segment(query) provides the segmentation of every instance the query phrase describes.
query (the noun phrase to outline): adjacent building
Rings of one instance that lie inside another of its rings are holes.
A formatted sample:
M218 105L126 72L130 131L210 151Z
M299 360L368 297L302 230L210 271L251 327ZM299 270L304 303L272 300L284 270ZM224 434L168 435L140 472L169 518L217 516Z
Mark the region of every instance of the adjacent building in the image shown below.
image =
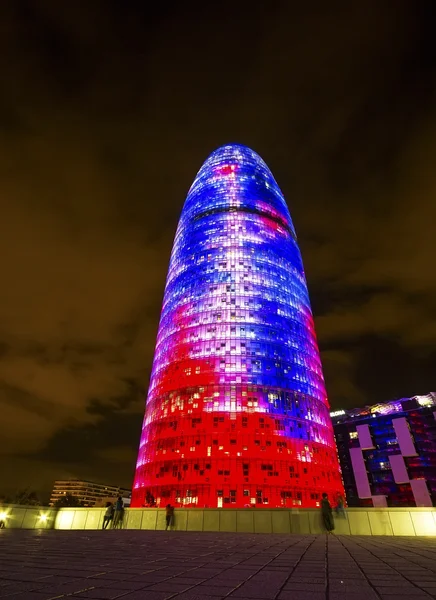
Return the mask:
M103 506L104 502L116 499L120 495L126 500L125 503L129 500L131 494L131 490L115 486L106 485L83 480L57 480L54 484L49 504L50 506L54 506L59 499L68 494L77 497L84 507Z
M424 396L417 396L352 410L339 410L331 413L348 505L353 506L436 506L436 393L431 393Z
M332 496L343 491L324 381L303 265L296 234L285 199L267 165L254 151L242 145L226 145L213 152L200 169L188 193L176 232L167 278L132 492L132 506L172 504L177 506L236 507L319 506L322 491Z

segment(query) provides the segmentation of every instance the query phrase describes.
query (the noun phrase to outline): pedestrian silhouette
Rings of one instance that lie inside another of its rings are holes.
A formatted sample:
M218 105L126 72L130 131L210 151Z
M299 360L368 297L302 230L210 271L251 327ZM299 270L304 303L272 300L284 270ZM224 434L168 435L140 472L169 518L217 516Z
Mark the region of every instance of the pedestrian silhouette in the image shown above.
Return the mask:
M172 525L174 513L174 507L172 507L170 503L166 507L166 529L165 527L166 531L170 525Z
M106 505L106 510L103 519L103 524L102 529L107 529L110 523L113 519L114 512L114 508L112 502L107 502Z
M113 522L113 529L120 528L122 527L123 518L124 514L124 505L123 500L121 496L119 496L115 504L115 508Z
M324 525L326 530L330 533L334 530L335 527L333 517L332 508L328 499L327 493L323 493L322 496L321 507L321 511Z

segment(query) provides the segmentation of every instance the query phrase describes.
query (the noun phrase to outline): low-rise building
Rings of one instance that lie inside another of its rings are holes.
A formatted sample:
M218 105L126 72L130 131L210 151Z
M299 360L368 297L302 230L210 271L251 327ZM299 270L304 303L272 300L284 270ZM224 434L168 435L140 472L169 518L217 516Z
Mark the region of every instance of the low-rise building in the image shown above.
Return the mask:
M83 506L87 507L100 506L104 505L104 502L116 499L120 495L127 500L130 499L131 490L117 486L108 485L82 480L57 480L54 484L49 505L54 506L59 499L68 494L70 494L79 499Z
M436 506L436 392L423 396L417 396L351 410L338 410L331 413L348 506Z

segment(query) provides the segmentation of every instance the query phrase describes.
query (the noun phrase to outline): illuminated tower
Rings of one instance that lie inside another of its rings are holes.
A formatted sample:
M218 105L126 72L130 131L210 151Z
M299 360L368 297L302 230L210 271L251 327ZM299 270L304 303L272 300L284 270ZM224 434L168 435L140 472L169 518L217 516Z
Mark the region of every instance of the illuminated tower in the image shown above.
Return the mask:
M255 152L241 145L226 145L213 152L200 169L188 194L177 229L166 284L132 494L132 506L147 505L154 498L157 503L204 507L285 506L318 507L322 492L333 493L343 491L322 371L302 261L293 224L284 197L266 164Z

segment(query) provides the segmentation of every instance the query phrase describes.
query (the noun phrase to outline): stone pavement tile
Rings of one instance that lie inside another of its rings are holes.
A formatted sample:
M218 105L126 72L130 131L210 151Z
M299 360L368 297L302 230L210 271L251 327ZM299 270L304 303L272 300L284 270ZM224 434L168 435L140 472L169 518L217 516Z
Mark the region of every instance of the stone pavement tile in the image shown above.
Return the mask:
M157 565L149 565L148 568L144 568L143 566L135 571L130 573L128 579L130 579L135 576L139 575L143 575L153 573L160 573L165 572L165 568L164 565L160 564L161 565L155 564Z
M174 592L159 592L147 591L146 594L142 591L136 591L128 594L124 596L122 596L122 600L166 600L174 597Z
M105 572L98 576L98 579L107 580L111 580L122 581L129 580L134 576L138 574L138 573L131 574L130 572L129 574L123 573L113 572L107 571L109 572Z
M394 571L390 572L364 572L365 579L366 578L370 580L384 580L397 579L402 576L397 572Z
M414 573L408 573L407 576L410 579L435 579L436 581L436 574L434 570L432 569L425 569L421 572L417 573L413 572ZM436 562L434 566L432 567L436 567Z
M173 567L162 567L164 568L160 568L157 572L172 577L178 575L180 575L186 572L186 568L179 569L181 568L177 569Z
M68 584L47 585L39 589L38 591L50 592L54 592L59 590L59 593L63 593L65 595L75 593L89 589L95 588L97 586L87 583L87 579L84 579Z
M182 592L194 587L193 584L179 584L171 580L167 582L163 582L149 586L147 586L146 590L155 591L168 592L172 592L173 594Z
M98 575L95 571L84 570L78 568L77 570L75 569L66 570L62 569L61 571L57 571L56 573L57 575L68 576L74 578L79 578L79 577L83 578L94 577Z
M38 582L42 577L41 573L37 574L29 574L25 572L15 573L2 574L3 580L7 580L21 582Z
M113 588L117 590L138 590L144 587L144 585L149 585L150 582L136 581L132 581L129 579L122 581L118 579L103 579L100 585L95 587ZM87 581L85 579L81 581Z
M227 585L229 586L223 585L219 586L199 585L194 588L190 591L198 593L204 592L204 595L208 595L216 597L222 597L226 596L235 590L237 586Z
M9 586L7 586L0 588L0 597L7 596L13 594L17 594L21 592L27 592L36 591L42 588L44 586L41 584L36 584L32 582L14 582Z
M383 579L378 579L368 578L370 582L373 587L399 587L405 585L412 585L408 581L400 576L390 577Z
M12 600L51 600L55 598L59 598L59 596L53 596L49 594L28 591L8 596Z
M127 590L125 591L132 590L138 590L144 588L150 584L142 582L120 581L106 581L101 588L105 589L109 588L110 589Z
M1 581L0 579L0 597L2 594L2 592L5 593L6 588L11 586L14 585L14 582L10 581Z
M329 590L329 600L344 600L349 598L353 600L379 600L379 597L375 591L370 588L361 589L355 588L349 588L348 590L336 591Z
M309 578L315 576L317 577L324 576L327 570L323 568L319 569L309 570L301 569L298 567L294 569L293 574L296 576Z
M356 558L356 562L362 570L362 571L367 572L379 572L388 573L395 572L394 569L382 563L381 562L376 565L368 566L370 565L361 564L359 560L357 559Z
M223 572L223 569L205 569L199 568L201 569L196 569L189 571L189 575L190 577L199 578L209 578Z
M288 555L284 553L282 554L281 554L280 558L274 559L271 564L285 566L283 565L288 565L292 563L294 563L298 561L300 557L297 557L292 555Z
M235 587L240 585L244 583L247 579L233 579L227 578L222 574L215 577L202 581L203 585L218 586L225 586L227 585Z
M407 600L422 600L425 598L429 600L433 597L432 596L419 594L420 595L418 595L414 593L402 597L407 598ZM382 593L379 597L383 600L395 600L396 596L395 595Z
M23 566L15 563L20 561L20 557L18 556L16 561L11 562L7 560L6 556L0 566L0 572L6 572L13 569L18 570Z
M104 586L105 581L102 579L98 577L89 577L85 578L81 578L81 580L86 586L91 587L100 587Z
M242 585L247 585L263 587L267 587L279 589L288 579L288 575L285 573L267 573L263 571L254 576Z
M23 564L22 568L16 571L17 575L21 573L31 576L44 578L54 574L58 574L56 570L41 568L30 568L26 566L28 565ZM4 573L3 576L7 576Z
M143 575L139 575L130 579L129 581L132 582L142 582L145 584L143 585L148 584L159 583L166 580L171 579L167 576L160 576L156 574L147 574Z
M409 584L399 587L380 587L376 588L377 592L381 595L390 596L405 596L408 598L413 595L415 596L428 597L427 593Z
M344 577L351 578L351 576L361 578L361 579L365 577L361 570L355 565L351 568L346 569L342 568L332 567L329 565L328 571L330 575L334 574L340 577Z
M196 585L204 581L208 581L205 579L200 579L196 578L186 577L182 575L171 579L172 582L182 584Z
M278 600L325 600L326 598L325 593L317 592L305 592L303 591L297 592L281 591L278 597ZM344 600L343 596L340 600Z
M44 577L39 581L45 585L60 585L72 583L73 583L82 579L80 579L75 577L68 577L55 575L51 575L47 577Z
M291 575L290 579L288 581L291 583L295 582L298 583L307 583L320 584L324 584L325 582L325 578L323 577L312 577L310 578Z
M324 583L306 583L296 582L290 581L285 584L283 588L284 591L296 591L294 592L302 591L325 592L326 587Z
M184 592L179 595L174 597L174 600L216 600L219 598L216 596L210 595L206 595L201 592L196 591L197 589L196 587L195 590ZM143 600L153 600L155 599L150 598L150 599L146 596ZM131 600L129 597L127 600ZM244 599L238 599L241 600L246 600Z
M234 569L230 570L221 571L221 572L214 576L215 579L217 577L224 578L227 580L244 581L253 574L244 570ZM254 573L258 573L255 570ZM261 571L264 572L266 571Z
M329 579L329 590L332 592L351 591L355 591L363 594L366 590L370 595L372 591L372 587L359 580L355 579Z
M114 600L117 598L124 597L126 594L126 590L122 590L118 589L115 590L106 588L95 588L82 591L74 594L70 596L71 600L78 597L83 598L92 598L102 600Z
M280 586L274 587L267 585L253 584L250 582L244 584L232 592L230 593L229 597L233 598L240 597L246 597L256 599L263 599L267 600L275 598L280 589Z

